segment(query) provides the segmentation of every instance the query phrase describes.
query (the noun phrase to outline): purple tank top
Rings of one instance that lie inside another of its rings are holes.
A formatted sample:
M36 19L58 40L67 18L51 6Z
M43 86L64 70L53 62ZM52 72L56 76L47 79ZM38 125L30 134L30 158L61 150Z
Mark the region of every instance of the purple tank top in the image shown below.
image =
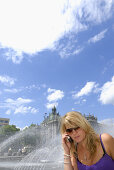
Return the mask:
M96 163L92 165L89 166L87 165L82 164L78 159L77 157L77 160L78 170L114 170L114 161L106 152L101 138L101 134L100 136L101 146L102 146L104 153L103 157Z

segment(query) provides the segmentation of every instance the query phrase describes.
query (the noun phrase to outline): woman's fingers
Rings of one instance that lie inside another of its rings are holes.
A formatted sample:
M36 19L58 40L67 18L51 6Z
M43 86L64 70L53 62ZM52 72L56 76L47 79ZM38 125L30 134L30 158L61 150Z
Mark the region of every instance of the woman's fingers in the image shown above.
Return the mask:
M62 144L65 151L69 151L71 147L71 144L68 139L69 136L67 134L63 134L62 137Z

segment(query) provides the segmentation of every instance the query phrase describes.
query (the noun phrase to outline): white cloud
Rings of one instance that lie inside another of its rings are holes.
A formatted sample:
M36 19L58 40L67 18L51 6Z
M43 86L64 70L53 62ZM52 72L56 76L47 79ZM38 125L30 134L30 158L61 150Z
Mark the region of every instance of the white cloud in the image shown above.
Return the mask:
M21 106L16 108L14 114L23 113L21 114L31 113L35 114L35 113L39 112L38 109L32 108L31 106L27 107L22 105Z
M10 77L6 75L4 76L0 76L0 82L6 85L10 85L10 86L14 85L16 80L15 79Z
M11 114L11 110L9 110L11 109L7 110L5 114L10 115Z
M99 1L93 0L91 4L91 0L84 0L80 2L84 3L83 4L84 10L83 8L83 12L81 8L82 13L81 11L81 18L84 14L84 16L88 22L91 22L93 19L93 23L98 24L96 23L100 23L106 20L106 19L110 18L110 16L114 13L110 10L113 10L113 6L114 2L113 0L101 0Z
M36 89L40 90L40 86L38 85L33 84L28 86L27 86L24 88L23 86L23 90L28 89L26 90Z
M82 104L86 103L87 100L85 99L79 99L75 101L74 104L77 105L84 105Z
M47 96L47 100L50 102L61 100L64 96L64 92L60 90L50 89L49 87L48 92L53 92Z
M8 103L12 105L19 106L19 105L31 103L33 101L30 99L24 99L20 97L21 98L16 98L18 99L14 100L10 98L6 99L6 103Z
M14 114L21 113L26 113L30 111L31 107L26 107L21 105L21 106L16 108Z
M74 55L78 55L81 51L82 53L83 47L75 47L71 44L73 43L71 42L69 43L63 47L60 46L59 48L59 45L56 47L59 52L60 57L63 58L67 58Z
M30 113L35 114L39 112L39 110L35 108L30 106L25 106L31 103L32 102L34 101L30 99L26 99L19 97L21 98L17 98L16 100L9 98L5 100L5 102L0 104L0 108L6 108L4 109L8 108L8 111L7 109L6 114L8 114L8 115L12 113L17 114L21 113L22 114Z
M92 90L96 87L96 83L94 82L87 82L85 86L77 93L72 96L75 98L76 98L80 97L84 95L87 95L92 92Z
M73 55L76 55L80 53L83 49L82 47L78 48L73 52Z
M86 99L83 99L82 102L86 102Z
M113 76L111 81L106 82L101 89L101 93L99 99L102 104L110 104L114 105L114 76Z
M70 109L74 111L76 109L74 108Z
M55 92L55 89L48 88L47 92L49 93L54 92Z
M17 93L21 91L21 89L17 89L13 88L14 89L4 89L5 92L13 93Z
M31 109L31 113L35 114L39 112L39 110L35 108L32 107Z
M58 102L57 101L61 100L64 96L64 92L63 91L54 89L48 88L47 92L50 94L47 96L48 103L46 104L46 108L49 109L54 107L55 105L57 107L58 106Z
M17 88L14 88L4 89L5 92L14 93L16 93L27 90L28 91L29 89L29 91L34 89L39 90L42 88L40 87L44 88L47 86L45 85L37 85L33 84L31 85L25 86L15 89Z
M6 60L12 60L12 62L16 64L20 64L22 61L24 57L23 56L22 51L16 50L18 51L16 51L12 49L8 49L4 54L6 58Z
M95 42L99 41L104 38L105 34L107 31L107 29L104 30L98 34L88 40L89 43L97 43Z
M58 105L58 103L56 102L52 103L47 103L46 106L47 109L51 109L55 106L56 108Z
M77 33L86 29L89 25L96 24L101 23L106 20L110 18L113 12L112 8L114 1L112 0L101 0L99 1L93 0L91 4L91 0L70 0L70 2L65 0L26 0L0 0L0 19L1 23L0 30L0 44L1 48L7 48L6 59L18 64L23 60L23 52L26 53L33 54L42 50L46 48L50 49L53 48L55 41L57 41L66 34L70 32L74 32Z

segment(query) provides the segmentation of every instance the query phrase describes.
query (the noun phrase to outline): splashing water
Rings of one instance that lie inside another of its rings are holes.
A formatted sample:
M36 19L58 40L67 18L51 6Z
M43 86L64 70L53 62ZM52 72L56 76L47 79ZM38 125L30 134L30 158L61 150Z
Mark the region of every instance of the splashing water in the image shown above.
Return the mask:
M52 139L42 145L42 147L37 146L37 148L30 153L25 156L24 156L22 160L18 162L12 161L8 163L7 162L1 163L0 161L0 170L38 170L62 170L64 169L63 164L63 150L61 144L61 136L59 135L54 139ZM4 142L0 144L0 149L1 151L6 150L4 149L17 141L17 139L29 134L33 135L34 133L30 128L28 131L24 132L20 132L17 134L4 141ZM104 127L104 125L99 128L101 129L97 128L95 129L98 134L101 134L105 132L111 134L114 138L114 126L105 125Z
M2 152L7 148L11 146L11 144L13 144L17 142L17 140L20 140L26 136L29 136L27 135L32 136L34 135L34 130L32 129L29 130L28 128L27 130L18 132L14 135L10 137L1 143L0 144L0 152Z
M62 170L63 168L63 154L61 145L61 141L60 136L57 136L56 139L54 139L50 141L47 143L45 144L47 145L39 149L37 149L29 154L23 158L21 162L20 161L18 165L15 165L17 166L13 169L16 170L37 170L35 169L42 170L46 170L55 169Z

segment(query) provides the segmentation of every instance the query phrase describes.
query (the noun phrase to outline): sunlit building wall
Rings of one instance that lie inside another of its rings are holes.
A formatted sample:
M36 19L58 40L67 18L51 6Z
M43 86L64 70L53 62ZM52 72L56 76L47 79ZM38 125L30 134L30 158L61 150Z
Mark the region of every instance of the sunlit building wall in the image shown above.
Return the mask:
M9 125L9 123L10 119L6 118L0 118L0 126Z

